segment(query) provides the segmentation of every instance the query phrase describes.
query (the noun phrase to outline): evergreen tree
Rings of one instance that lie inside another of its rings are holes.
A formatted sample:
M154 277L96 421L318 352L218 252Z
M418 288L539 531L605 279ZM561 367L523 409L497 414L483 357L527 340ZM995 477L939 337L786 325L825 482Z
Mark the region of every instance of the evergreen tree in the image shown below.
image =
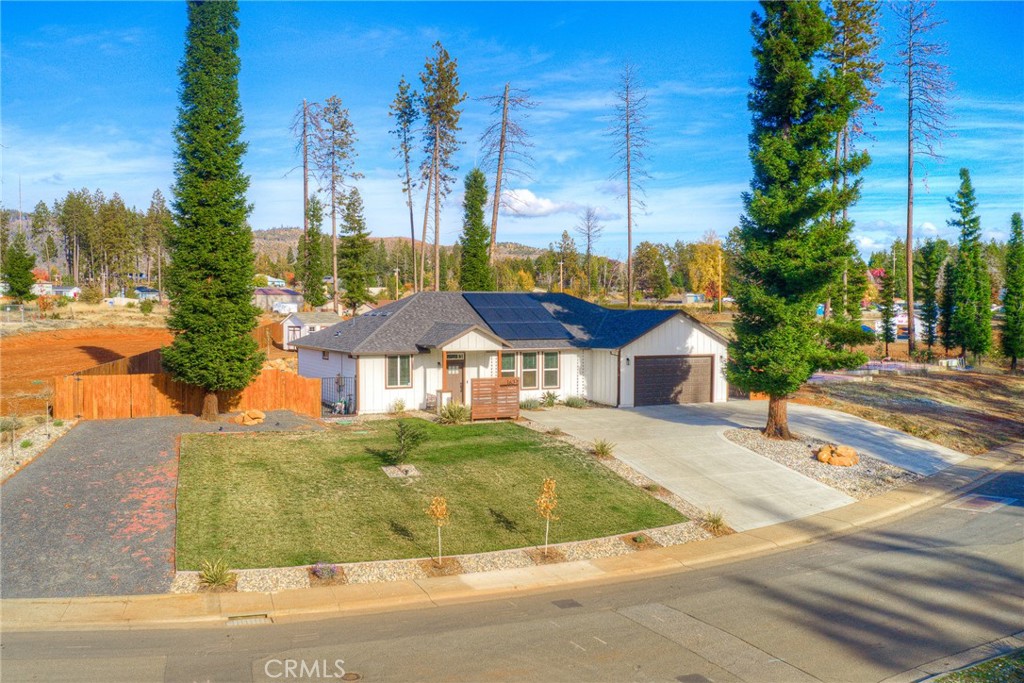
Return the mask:
M486 176L479 168L475 168L466 175L465 186L463 230L460 240L461 248L459 286L462 291L495 291L494 275L489 264L490 232L484 221L484 208L487 201L487 194Z
M395 153L403 160L402 189L406 197L406 203L409 211L412 263L415 264L416 248L415 226L412 191L411 157L413 149L414 126L420 115L418 107L418 94L411 90L410 86L402 75L395 99L389 107L389 115L395 118L396 128L390 131L397 139ZM407 272L411 272L413 281L413 291L419 291L419 278L417 270L414 266L411 271L403 269Z
M988 351L991 345L991 320L989 276L982 254L980 219L976 212L977 204L968 169L962 168L960 172L961 184L955 196L947 198L956 217L947 221L948 226L960 229L957 258L953 270L953 308L951 322L951 329L964 354L970 351L976 364L982 355Z
M310 196L307 203L308 211L308 229L305 235L299 237L299 249L302 259L297 277L302 286L305 301L312 307L319 307L325 305L329 299L324 289L324 276L328 273L324 256L322 227L324 215L322 202L315 194Z
M375 300L368 290L372 275L368 267L372 249L363 214L363 204L358 189L353 188L348 194L345 200L342 224L342 234L338 250L338 271L341 284L345 290L341 300L355 314L356 308L365 303L371 303Z
M35 280L32 272L37 258L29 253L24 232L15 232L3 254L2 267L2 277L8 287L7 295L11 297L15 302L19 303L36 298L30 293Z
M947 355L959 343L952 322L955 303L954 280L954 259L947 259L942 269L943 275L942 293L939 314L939 333L943 348Z
M662 253L658 246L648 241L644 241L637 246L633 259L636 282L636 290L648 297L660 300L667 298L672 290L671 283Z
M929 239L917 250L918 264L914 271L917 279L916 290L920 293L923 304L922 310L923 336L930 355L932 348L938 340L939 323L940 315L939 280L943 266L948 254L948 244L944 240Z
M226 0L222 2L189 2L185 53L179 72L182 81L178 121L174 134L177 145L173 207L175 220L169 236L171 261L167 278L172 310L166 325L176 335L172 344L163 350L163 364L175 379L207 390L202 412L205 419L215 419L218 411L217 391L242 391L259 372L264 358L250 332L256 327L259 310L252 303L254 260L251 230L246 221L250 208L245 197L249 182L241 167L246 145L241 139L243 125L238 92L239 69L237 3Z
M1011 372L1017 369L1018 361L1024 354L1024 230L1021 213L1017 212L1011 217L1011 232L1005 262L1005 295L1003 300L1004 312L1004 320L1001 345L1003 353L1010 358Z
M740 311L735 323L736 340L731 343L727 372L730 382L748 391L760 391L770 395L765 435L790 439L785 400L818 369L857 366L865 356L829 346L825 327L816 320L816 308L852 253L848 224L831 219L859 197L860 180L842 186L838 181L844 175L854 178L869 161L862 151L837 162L833 156L836 137L843 130L856 103L848 81L828 71L814 72L815 64L833 32L818 2L762 3L763 16L754 15L756 72L748 102L752 112L751 157L754 172L750 192L744 194L745 211L738 234L737 275L731 287Z
M884 271L881 281L880 302L881 324L881 339L884 344L884 356L889 357L889 344L896 341L895 312L895 291L896 279L894 270Z

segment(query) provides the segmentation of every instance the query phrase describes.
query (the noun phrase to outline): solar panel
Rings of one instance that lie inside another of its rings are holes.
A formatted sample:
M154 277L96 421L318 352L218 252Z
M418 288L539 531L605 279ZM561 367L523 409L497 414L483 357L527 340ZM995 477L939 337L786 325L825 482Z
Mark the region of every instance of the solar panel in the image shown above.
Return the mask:
M463 296L493 331L502 338L509 340L567 339L572 337L562 325L553 319L551 315L540 302L526 294L504 293L468 293Z

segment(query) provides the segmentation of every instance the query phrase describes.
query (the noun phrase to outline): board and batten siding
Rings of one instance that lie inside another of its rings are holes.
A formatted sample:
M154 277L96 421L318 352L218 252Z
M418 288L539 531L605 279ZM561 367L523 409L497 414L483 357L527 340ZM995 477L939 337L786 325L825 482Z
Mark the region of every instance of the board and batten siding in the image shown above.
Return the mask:
M335 377L340 373L344 377L354 377L356 373L356 361L346 353L334 351L329 352L327 360L322 358L322 351L317 349L298 348L298 375L305 377L312 377L316 378Z
M699 355L713 355L713 402L726 402L728 390L724 372L724 365L727 358L727 347L722 342L703 331L693 321L681 315L677 315L621 349L619 361L621 380L620 407L634 407L634 373L635 365L631 359L637 356ZM628 365L626 359L631 361Z
M585 378L581 376L581 368L584 364L582 357L585 352L575 349L567 350L563 349L559 350L559 387L552 389L543 388L543 351L538 351L538 389L520 389L520 400L539 399L547 392L553 391L561 401L570 396L581 396L587 399L587 383ZM521 359L517 358L517 377L521 377ZM513 351L505 351L502 355L507 355Z
M359 358L359 374L357 411L362 414L385 413L391 411L396 400L402 399L407 409L426 409L428 397L436 397L443 386L442 361L441 351L433 350L429 353L413 354L412 388L386 388L386 356L364 356ZM484 351L465 351L465 381L464 394L468 405L470 401L471 381L476 378L496 377L496 352ZM447 351L453 351L450 346Z

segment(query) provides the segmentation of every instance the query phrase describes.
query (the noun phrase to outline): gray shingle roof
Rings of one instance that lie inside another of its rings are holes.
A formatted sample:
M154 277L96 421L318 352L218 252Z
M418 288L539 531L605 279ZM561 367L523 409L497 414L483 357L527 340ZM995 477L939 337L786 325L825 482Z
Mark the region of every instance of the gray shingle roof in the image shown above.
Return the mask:
M459 292L421 292L360 316L306 336L295 342L295 346L355 354L416 353L423 349L442 345L476 326L491 331L485 321ZM545 340L515 340L506 342L510 348L521 349L586 348L621 348L675 316L689 314L672 310L621 310L605 308L565 294L520 293L513 296L531 298L538 302L572 335L571 339ZM725 339L717 332L694 320L704 332L725 344Z
M295 318L305 325L313 324L322 325L334 324L342 321L339 315L332 312L323 311L319 312L300 312L291 314L290 317Z

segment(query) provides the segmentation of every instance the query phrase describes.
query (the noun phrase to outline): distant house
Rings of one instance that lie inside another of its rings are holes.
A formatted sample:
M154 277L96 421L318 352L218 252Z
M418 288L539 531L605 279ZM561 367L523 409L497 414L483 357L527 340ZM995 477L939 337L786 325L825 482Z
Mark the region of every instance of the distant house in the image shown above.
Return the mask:
M142 300L151 300L159 302L161 298L159 290L146 286L139 286L134 288L134 291L137 299Z
M302 307L304 300L302 294L294 290L285 288L273 287L259 287L254 289L253 300L254 305L268 312L275 310L275 304L290 304L296 306L295 310Z
M265 274L257 274L256 277L259 278L266 278L267 282L267 286L271 288L281 288L285 287L287 283L284 279Z
M54 286L53 291L54 295L63 297L74 300L78 300L82 290L76 286Z
M302 337L342 321L338 315L332 312L298 312L289 314L281 323L283 346L284 350L296 350L292 343Z
M562 399L575 395L597 403L620 407L680 403L719 402L727 400L728 388L724 374L728 340L683 311L608 309L565 294L421 292L291 341L298 350L298 374L308 377L333 378L353 390L355 412L385 413L400 399L408 408L427 408L453 401L471 405L473 381L479 378L516 377L521 399L539 398L550 391Z
M54 293L54 287L53 283L46 281L36 281L31 287L31 293L36 296L52 296Z

